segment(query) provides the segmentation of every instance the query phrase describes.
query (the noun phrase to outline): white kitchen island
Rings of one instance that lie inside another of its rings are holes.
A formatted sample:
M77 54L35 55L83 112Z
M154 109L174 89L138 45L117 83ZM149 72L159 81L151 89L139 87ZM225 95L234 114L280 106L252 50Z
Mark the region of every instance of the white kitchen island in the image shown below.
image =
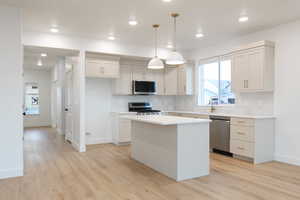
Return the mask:
M209 124L210 120L202 119L185 118L181 117L158 115L144 116L125 116L121 117L132 121L132 139L131 154L132 158L177 181L181 181L205 176L209 174Z

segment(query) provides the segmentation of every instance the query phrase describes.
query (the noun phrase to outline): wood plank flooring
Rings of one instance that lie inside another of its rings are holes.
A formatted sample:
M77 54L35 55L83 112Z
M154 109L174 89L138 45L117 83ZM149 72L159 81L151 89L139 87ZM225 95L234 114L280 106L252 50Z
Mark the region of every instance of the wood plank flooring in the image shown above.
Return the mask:
M130 158L130 146L98 145L90 146L86 153L79 153L74 151L69 143L64 143L63 137L59 136L51 128L40 128L36 129L26 129L25 134L24 150L25 154L25 177L0 180L0 200L300 200L300 167L274 162L255 166L249 163L213 154L211 156L211 175L201 178L178 183L131 159Z

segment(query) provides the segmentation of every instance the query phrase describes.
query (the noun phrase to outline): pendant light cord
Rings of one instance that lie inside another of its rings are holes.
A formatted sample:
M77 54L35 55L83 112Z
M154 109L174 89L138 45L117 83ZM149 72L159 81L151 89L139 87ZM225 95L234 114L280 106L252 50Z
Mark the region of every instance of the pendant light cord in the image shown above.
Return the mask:
M157 57L157 45L158 47L157 43L157 39L158 41L157 36L157 28L155 28L155 57Z
M176 21L176 17L174 17L174 51L177 51L177 47L176 40L177 40L176 35L177 28L176 25L177 24Z

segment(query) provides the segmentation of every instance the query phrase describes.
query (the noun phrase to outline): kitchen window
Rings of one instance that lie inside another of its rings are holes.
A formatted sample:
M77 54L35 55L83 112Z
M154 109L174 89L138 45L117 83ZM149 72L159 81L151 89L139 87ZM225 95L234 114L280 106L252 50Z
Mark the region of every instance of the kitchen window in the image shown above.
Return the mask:
M34 83L27 83L25 86L25 114L28 115L39 115L40 113L40 112L39 91L38 85Z
M202 62L199 66L199 88L198 105L204 106L212 104L217 105L235 104L235 96L231 89L231 59L228 57L220 57Z

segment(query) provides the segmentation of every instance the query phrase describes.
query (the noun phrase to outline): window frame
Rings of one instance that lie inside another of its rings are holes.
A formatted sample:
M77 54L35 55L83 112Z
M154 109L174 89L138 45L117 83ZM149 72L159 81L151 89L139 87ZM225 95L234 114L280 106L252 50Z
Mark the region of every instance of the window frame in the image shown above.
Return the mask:
M222 104L220 103L221 99L221 80L220 82L221 76L221 62L223 61L230 60L231 62L231 71L232 69L233 57L230 53L230 55L224 55L212 57L207 59L203 59L198 62L197 68L197 72L198 80L197 79L198 87L197 106L200 107L210 107L209 103L208 105L202 104L203 102L203 100L201 99L203 95L203 90L202 92L203 86L203 76L200 76L200 72L202 71L201 66L205 65L206 64L210 64L216 62L218 63L218 104L216 104L213 106L220 107L232 107L236 105L236 101L234 104ZM232 76L231 78L231 83L232 81ZM231 88L231 92L233 92L232 90Z

